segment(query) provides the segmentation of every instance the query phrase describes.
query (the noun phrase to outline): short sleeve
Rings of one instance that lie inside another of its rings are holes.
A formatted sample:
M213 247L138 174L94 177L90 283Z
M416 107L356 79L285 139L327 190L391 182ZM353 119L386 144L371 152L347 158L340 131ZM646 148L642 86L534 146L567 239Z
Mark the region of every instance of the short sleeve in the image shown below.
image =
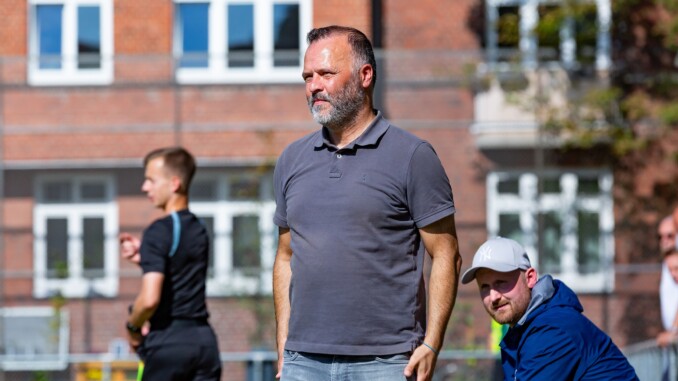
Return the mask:
M287 169L284 163L285 152L278 158L274 171L274 194L276 203L276 207L274 217L274 223L278 226L284 228L288 228L287 217L287 207L285 193L287 173Z
M411 215L417 227L422 228L454 213L455 209L451 187L448 178L442 165L432 146L426 142L422 142L413 153L408 171L407 186L407 199Z
M166 268L166 264L171 246L172 234L171 220L162 219L156 221L145 230L142 240L140 250L140 265L144 273L153 272L157 272L164 273Z

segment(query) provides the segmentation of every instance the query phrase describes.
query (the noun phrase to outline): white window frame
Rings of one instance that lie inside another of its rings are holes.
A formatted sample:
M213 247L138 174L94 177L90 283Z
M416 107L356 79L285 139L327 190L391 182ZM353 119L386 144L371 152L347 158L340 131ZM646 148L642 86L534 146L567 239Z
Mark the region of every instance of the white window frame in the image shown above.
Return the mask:
M498 8L509 6L518 7L520 16L520 35L519 48L522 53L522 66L528 69L535 69L538 64L538 42L537 37L533 32L539 21L538 5L557 5L565 2L562 0L486 0L486 27L487 55L489 63L499 70L510 64L498 62L498 38L495 26L499 16ZM596 48L595 68L599 71L609 70L611 66L610 48L611 44L610 28L611 22L611 0L589 0L596 5L598 29ZM561 56L559 62L551 62L568 67L576 66L576 43L574 34L571 29L571 23L566 22L560 32L561 39L560 44Z
M259 200L230 200L227 196L229 181L231 177L241 177L246 175L240 174L197 175L195 180L205 180L217 182L217 199L213 201L205 201L191 200L190 205L190 210L199 217L209 217L214 219L214 238L212 242L214 253L213 270L207 281L207 296L222 296L268 294L272 293L272 270L275 257L276 231L273 221L273 217L275 210L275 200L264 195L272 195L272 176L265 176L257 177L260 182L259 194L264 196ZM232 237L234 216L254 215L258 216L260 237L260 258L261 270L258 275L246 274L239 270L233 268L233 244Z
M45 336L43 340L57 340L57 353L48 354L42 353L11 353L11 346L6 342L2 343L5 350L3 354L1 363L3 371L58 370L65 370L69 364L68 354L69 346L69 314L67 309L63 308L56 310L52 307L10 307L0 309L0 316L4 319L44 318L46 321L46 327L54 334ZM54 324L55 320L59 324Z
M570 228L561 231L561 273L551 273L555 278L562 280L577 292L608 292L614 289L614 222L612 192L613 178L610 172L603 170L584 170L573 172L546 172L546 176L560 178L561 193L542 194L538 196L538 179L536 174L528 172L495 172L488 174L486 182L487 186L487 227L490 238L499 235L499 218L502 213L518 214L523 238L522 242L534 267L539 269L539 254L537 250L537 217L539 213L559 211ZM578 238L577 231L577 214L581 211L595 212L599 214L600 250L600 271L588 274L582 274L577 271ZM581 195L576 192L579 177L588 179L598 178L599 195ZM499 194L497 186L501 180L519 178L519 194Z
M93 85L107 85L113 83L113 61L114 47L113 40L114 36L113 23L113 0L28 0L28 34L29 38L28 45L29 58L28 65L28 84L35 86L51 86L60 85L64 86ZM40 69L39 64L38 37L36 31L36 18L35 9L37 5L52 5L63 5L62 22L62 67L58 69ZM77 8L84 5L95 5L100 7L101 68L95 69L91 68L79 70L77 56Z
M115 297L118 291L119 248L117 239L119 227L118 216L118 207L115 197L114 180L111 176L87 175L70 176L63 174L42 176L37 179L35 188L36 200L33 214L34 248L34 282L33 293L36 298L46 298L58 293L65 297L89 297L93 293L107 297ZM68 219L68 277L62 279L48 278L47 273L47 245L46 241L47 219L56 217ZM104 218L104 273L102 277L91 279L83 275L83 243L82 239L83 219L89 217ZM61 203L43 202L43 187L46 182L68 179L72 183L73 201ZM106 186L106 201L96 202L82 201L78 194L81 183L99 182Z
M301 71L303 64L303 55L307 45L305 36L312 26L312 0L174 0L175 7L185 3L209 3L208 20L208 68L186 68L176 67L176 77L178 84L233 83L239 84L250 83L301 83ZM226 64L227 27L226 8L230 4L253 4L255 38L254 45L254 68L245 67L229 68ZM274 67L273 12L273 4L299 4L300 12L299 27L300 65L296 67ZM181 41L178 20L175 16L174 27L174 45L173 50L176 63L181 59Z

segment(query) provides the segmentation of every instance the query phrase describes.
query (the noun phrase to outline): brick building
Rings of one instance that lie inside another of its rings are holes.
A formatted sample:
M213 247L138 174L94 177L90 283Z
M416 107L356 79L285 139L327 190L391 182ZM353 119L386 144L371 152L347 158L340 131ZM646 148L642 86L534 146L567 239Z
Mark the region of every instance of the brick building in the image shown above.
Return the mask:
M311 27L333 24L356 26L373 39L378 55L377 103L388 119L432 143L448 172L457 205L457 228L466 269L476 248L489 236L500 234L522 240L539 269L562 278L580 294L587 314L621 345L651 337L653 327L642 333L630 332L625 322L631 291L655 299L656 272L650 272L633 288L615 272L615 263L628 261L615 238L614 171L595 155L559 154L560 143L541 134L539 109L511 101L505 86L518 84L526 98L548 88L550 105L559 103L572 84L565 72L573 66L581 67L583 81L601 82L610 68L610 1L596 0L591 16L600 26L585 46L577 46L576 30L563 26L563 39L554 46L556 54L542 60L540 41L529 33L544 10L515 0L447 0L443 1L365 0L3 0L0 7L0 111L2 218L0 299L9 323L31 316L52 316L56 304L67 313L53 331L70 354L105 353L124 336L123 315L139 287L139 270L119 260L117 233L138 233L158 215L139 189L144 176L140 159L152 148L180 143L196 155L200 167L191 192L191 209L203 218L214 238L208 287L210 314L224 353L273 348L273 308L270 292L277 231L273 223L272 169L277 156L287 144L317 128L307 110L300 73L306 33ZM490 322L478 300L475 285L461 286L449 329L447 348L484 348ZM33 369L22 355L59 352L55 342L17 343L6 333L3 346L15 369ZM519 21L519 39L510 43L497 38L496 19L513 14ZM504 52L523 51L518 67ZM64 363L48 358L48 369L59 369ZM593 59L579 60L585 50Z

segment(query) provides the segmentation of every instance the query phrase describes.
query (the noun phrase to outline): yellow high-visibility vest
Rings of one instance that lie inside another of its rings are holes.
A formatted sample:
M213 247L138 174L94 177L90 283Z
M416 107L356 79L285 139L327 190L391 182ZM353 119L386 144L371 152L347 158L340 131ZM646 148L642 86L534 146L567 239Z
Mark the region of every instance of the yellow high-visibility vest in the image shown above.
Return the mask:
M504 324L497 323L493 318L491 321L491 346L490 350L493 352L498 353L500 350L499 344L508 330L509 326Z

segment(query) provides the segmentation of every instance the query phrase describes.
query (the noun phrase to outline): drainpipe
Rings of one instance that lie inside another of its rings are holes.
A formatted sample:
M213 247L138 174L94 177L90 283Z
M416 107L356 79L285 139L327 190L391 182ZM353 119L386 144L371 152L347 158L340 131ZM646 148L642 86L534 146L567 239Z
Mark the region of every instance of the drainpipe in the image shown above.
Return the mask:
M0 57L0 216L4 215L4 169L4 118L4 105L5 85L3 73L4 63L4 59ZM4 275L6 271L4 258L5 254L4 247L4 221L1 216L0 219L0 307L5 308L4 289L5 291L4 283L5 279ZM4 332L5 324L5 319L4 314L0 314L0 355L5 356L6 352ZM0 364L0 381L5 381L5 377L4 364Z
M383 52L383 4L382 0L372 0L371 29L373 47L375 51L375 56L378 73L378 78L374 90L374 107L381 111L384 116L388 117L384 102L386 83L386 76L385 63L386 59Z

